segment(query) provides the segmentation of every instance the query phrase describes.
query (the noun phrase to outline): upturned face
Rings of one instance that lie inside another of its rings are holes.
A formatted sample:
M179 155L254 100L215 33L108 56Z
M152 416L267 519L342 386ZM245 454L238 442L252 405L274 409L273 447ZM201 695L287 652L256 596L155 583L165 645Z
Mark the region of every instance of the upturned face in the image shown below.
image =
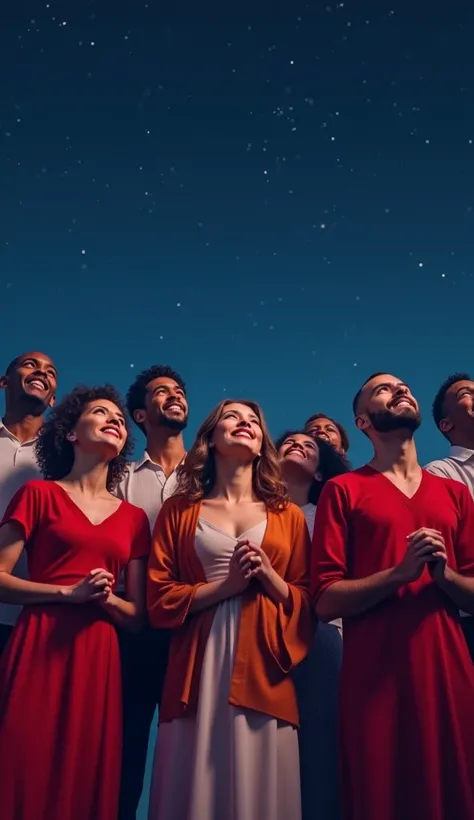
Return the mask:
M211 436L211 443L217 453L223 457L241 458L245 460L254 460L261 452L263 434L260 419L251 407L240 403L233 403L225 406Z
M315 437L325 440L338 450L341 452L343 451L342 440L340 432L334 421L326 417L321 417L310 422L307 426L306 430Z
M0 381L0 387L8 391L14 403L30 404L32 409L45 410L54 403L57 386L57 370L51 358L40 352L29 352L18 357L13 367Z
M377 432L384 433L405 429L412 432L417 429L421 422L421 417L418 404L407 384L390 374L383 374L373 378L365 385L359 400L359 411L356 418L357 427L370 432L370 428Z
M105 399L96 399L86 405L74 428L68 437L72 443L86 453L96 453L103 457L104 461L110 461L122 451L127 439L127 431L123 412L112 402Z
M178 383L169 377L158 377L150 382L147 386L146 404L145 408L135 411L135 421L152 427L165 426L178 430L186 428L188 417L188 405L185 393Z
M314 479L318 475L319 457L319 449L316 441L311 436L303 434L297 433L288 436L281 445L278 452L278 456L281 468L284 473L291 472L298 472Z

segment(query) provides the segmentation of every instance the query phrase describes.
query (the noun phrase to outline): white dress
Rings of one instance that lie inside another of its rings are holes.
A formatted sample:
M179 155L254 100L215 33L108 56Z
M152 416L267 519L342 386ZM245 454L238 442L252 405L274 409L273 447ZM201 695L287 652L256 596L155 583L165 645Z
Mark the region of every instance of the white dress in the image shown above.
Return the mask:
M241 597L234 597L218 605L204 654L197 712L195 716L180 718L160 725L157 739L148 820L301 820L301 806L298 737L294 728L262 713L235 707L228 703L240 617ZM228 568L237 540L202 518L198 518L195 545L208 582L219 580L227 576ZM266 521L241 534L260 545L266 528Z

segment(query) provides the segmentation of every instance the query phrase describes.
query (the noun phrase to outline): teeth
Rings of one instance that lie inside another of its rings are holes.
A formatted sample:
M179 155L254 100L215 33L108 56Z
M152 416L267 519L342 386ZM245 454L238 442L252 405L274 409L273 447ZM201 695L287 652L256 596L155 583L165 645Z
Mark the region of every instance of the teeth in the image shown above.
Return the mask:
M33 380L28 383L32 385L33 386L37 387L40 389L44 389L44 385L41 381L37 380Z

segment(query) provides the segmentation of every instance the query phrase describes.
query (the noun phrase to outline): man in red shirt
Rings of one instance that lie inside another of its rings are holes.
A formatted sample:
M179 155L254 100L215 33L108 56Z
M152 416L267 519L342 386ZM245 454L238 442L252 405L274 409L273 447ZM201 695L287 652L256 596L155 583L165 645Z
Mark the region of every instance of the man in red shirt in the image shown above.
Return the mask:
M341 726L342 790L345 820L473 820L474 811L474 671L460 625L459 609L474 613L474 505L466 487L455 481L440 478L420 469L413 436L421 421L418 405L408 386L393 375L377 373L366 381L353 400L356 426L368 436L375 450L371 464L327 482L319 500L314 531L311 577L316 613L324 622L343 617L344 645L340 708Z

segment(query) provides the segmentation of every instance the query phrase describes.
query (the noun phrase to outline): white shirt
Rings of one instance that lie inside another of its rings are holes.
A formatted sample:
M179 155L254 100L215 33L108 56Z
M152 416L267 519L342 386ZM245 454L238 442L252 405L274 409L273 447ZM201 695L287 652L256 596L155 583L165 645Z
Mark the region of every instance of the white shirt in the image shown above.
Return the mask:
M2 519L9 503L16 492L24 483L32 479L41 478L41 474L35 458L34 447L36 439L22 443L0 422L0 520ZM4 603L0 603L0 624L13 626L16 622L21 610L21 606ZM23 550L12 574L23 579L27 578L27 552Z
M148 517L151 532L153 535L154 526L160 510L164 502L176 492L178 482L177 471L179 466L167 477L161 465L154 463L147 452L145 451L142 457L136 461L130 463L126 473L116 491L117 496L143 509ZM119 589L123 589L123 576L119 584Z
M455 480L460 482L467 486L474 501L474 450L455 445L450 447L448 457L434 461L426 465L425 469L435 475ZM470 617L467 613L461 612L462 617Z
M316 510L316 505L309 503L301 507L302 512L304 513L310 536L312 539L314 529ZM339 618L330 622L330 624L336 626L342 636L343 623L342 625L342 619Z

